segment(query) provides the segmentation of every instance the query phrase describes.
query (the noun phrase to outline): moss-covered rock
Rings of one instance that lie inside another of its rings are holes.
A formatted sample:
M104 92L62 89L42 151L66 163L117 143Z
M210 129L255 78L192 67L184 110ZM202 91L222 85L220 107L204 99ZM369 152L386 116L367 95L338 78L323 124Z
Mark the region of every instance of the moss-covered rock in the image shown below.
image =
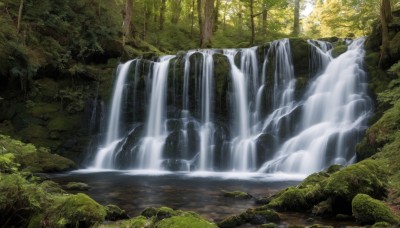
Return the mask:
M58 196L55 200L54 205L49 208L46 213L46 219L50 227L90 227L96 224L101 224L104 220L106 216L106 209L88 196L79 192L77 195Z
M127 219L129 218L125 210L123 210L117 206L115 205L107 205L106 207L105 205L106 213L106 218L104 219L114 221L118 220Z
M281 192L280 193L280 194L269 203L268 206L279 210L282 210L287 211L285 210L294 211L304 211L304 210L309 208L310 206L306 199L305 192L304 190L299 189L295 187L290 187L285 190Z
M331 53L334 58L335 58L347 51L347 46L345 45L340 45L338 46L337 46L333 48Z
M66 191L63 190L59 184L53 181L49 180L46 180L41 183L40 182L40 186L45 192L50 193L62 194L66 194Z
M259 225L267 223L275 222L279 222L280 220L278 213L265 207L260 207L253 209L249 209L245 212L241 213L240 215L236 215L230 216L226 218L217 225L220 227L228 228L233 227L237 227L243 225L247 223L254 225Z
M373 224L377 222L387 222L391 224L396 224L399 222L399 218L391 211L389 207L382 202L378 200L374 199L368 195L364 194L357 194L352 201L352 207L353 215L359 223L364 224Z
M80 120L79 116L66 116L58 115L57 117L49 121L48 128L50 131L70 131L77 128L76 127L80 125Z
M65 187L65 189L69 190L82 191L86 191L90 189L90 186L88 184L80 182L69 182Z
M170 208L166 207L155 208L151 207L145 209L142 213L142 215L125 221L118 221L115 225L105 226L106 227L158 227L162 228L179 227L186 227L204 228L218 227L213 223L208 221L202 218L194 212L189 212L178 210L174 210Z
M237 191L223 191L223 196L228 198L241 199L249 199L253 198L253 196L245 192Z

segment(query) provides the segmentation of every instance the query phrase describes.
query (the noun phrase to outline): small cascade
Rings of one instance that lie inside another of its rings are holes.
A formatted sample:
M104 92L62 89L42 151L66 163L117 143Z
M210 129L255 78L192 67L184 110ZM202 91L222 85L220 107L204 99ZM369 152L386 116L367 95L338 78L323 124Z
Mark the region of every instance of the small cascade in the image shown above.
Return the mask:
M166 129L164 124L166 116L166 108L167 80L170 61L175 56L165 56L160 58L160 62L154 63L153 68L152 89L149 106L148 119L145 126L146 132L140 143L138 157L136 167L140 169L153 169L157 170L161 169L163 147L164 147L166 136Z
M126 79L129 73L129 70L132 62L137 62L138 61L132 60L120 65L117 71L117 79L115 83L112 101L111 104L111 113L108 122L107 133L105 143L105 147L100 149L95 157L94 168L113 168L113 153L116 146L119 141L120 133L119 129L120 123L120 114L122 107L121 107L124 88Z
M325 71L313 81L310 87L302 109L301 129L300 133L286 141L281 147L271 161L266 162L260 170L263 172L275 172L279 171L286 172L304 173L306 174L320 170L332 164L339 164L346 165L354 156L353 150L359 139L360 134L366 127L366 121L370 113L371 107L370 101L366 93L367 89L366 77L364 72L361 67L364 54L363 45L364 39L360 39L355 41L348 47L348 51L331 61L327 66Z
M366 127L365 123L371 111L371 104L366 92L366 77L361 67L364 54L362 38L349 44L348 51L336 58L331 57L332 44L323 41L309 40L303 42L305 55L310 57L305 64L301 66L295 57L299 52L288 38L272 42L260 47L217 50L218 49L195 50L162 57L157 61L137 59L126 62L118 67L111 103L108 112L108 127L103 143L99 143L93 166L99 169L124 169L190 171L271 172L308 173L318 171L332 164L348 164L354 158L354 148Z

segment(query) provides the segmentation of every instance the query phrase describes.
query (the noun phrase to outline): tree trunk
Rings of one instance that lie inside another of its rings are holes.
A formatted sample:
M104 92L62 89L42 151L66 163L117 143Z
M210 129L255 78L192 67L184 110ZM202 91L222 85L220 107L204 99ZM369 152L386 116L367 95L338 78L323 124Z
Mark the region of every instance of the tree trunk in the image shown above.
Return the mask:
M254 44L255 36L254 20L253 5L253 0L250 0L250 14L251 28L251 32L250 45L253 45Z
M216 0L215 8L214 12L214 16L213 20L214 18L213 25L213 32L216 32L218 29L218 24L219 14L220 0Z
M200 41L200 45L201 43L201 42L203 35L203 18L202 7L203 3L201 2L204 0L197 0L197 5L198 21L199 25Z
M125 45L126 41L126 40L131 34L131 22L132 14L133 0L126 0L125 3L125 7L123 11L124 16L123 27L123 45Z
M300 0L295 0L294 5L294 21L293 34L294 36L298 36L300 31L300 23L299 19L300 13Z
M204 19L201 21L203 22L202 27L201 41L200 44L201 48L207 48L211 47L211 42L213 31L212 33L213 24L214 4L214 0L205 0L204 7Z
M22 16L24 4L24 0L21 0L20 3L18 15L17 24L17 32L20 33L21 27Z
M146 13L147 9L146 2L143 2L143 9L144 7L143 14L143 38L144 42L146 38L146 31L147 15Z
M159 30L163 30L165 17L166 4L166 0L162 0L161 4L160 13L159 28Z
M384 63L389 57L389 39L388 24L392 19L391 8L391 4L390 0L381 0L380 13L382 32L382 40L381 51L381 55L379 63L379 66L383 67Z
M267 23L268 11L266 7L266 5L264 9L263 8L262 17L262 33L264 37L267 35Z
M190 31L191 37L193 36L194 22L194 16L195 4L195 0L192 0L192 5L191 20L191 33Z

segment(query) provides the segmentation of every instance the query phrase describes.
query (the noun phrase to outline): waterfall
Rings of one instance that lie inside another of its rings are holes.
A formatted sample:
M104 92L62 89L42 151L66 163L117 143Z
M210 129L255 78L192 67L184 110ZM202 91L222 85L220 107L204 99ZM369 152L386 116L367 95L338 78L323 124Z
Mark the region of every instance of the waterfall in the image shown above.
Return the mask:
M281 172L306 174L320 170L332 164L348 164L354 160L354 148L366 128L366 121L370 114L372 105L367 93L366 75L362 69L364 39L359 39L348 44L348 51L335 58L331 57L332 43L314 40L304 41L304 53L309 57L301 74L297 73L299 60L292 57L298 53L289 38L270 42L264 46L238 49L223 49L192 50L182 54L163 56L157 61L135 59L118 66L114 88L108 115L107 133L103 141L98 147L93 167L103 169L132 169L186 171L272 172Z
M165 56L160 58L160 62L154 63L153 68L152 89L151 87L150 107L148 113L148 117L145 135L141 141L139 148L137 163L137 167L140 169L154 169L156 170L161 168L161 163L162 153L166 137L167 137L164 123L166 115L166 109L165 105L166 101L166 97L167 79L170 60L175 56Z
M360 39L355 41L348 47L348 51L336 58L331 60L323 73L314 80L307 91L308 97L303 101L301 125L301 129L300 133L286 141L277 152L272 160L267 162L261 167L260 171L275 172L280 171L284 172L309 173L320 170L332 164L340 164L345 165L351 160L354 155L352 150L357 142L357 133L365 129L366 120L370 113L371 106L369 98L366 94L367 88L366 77L364 72L361 67L364 55L363 45L364 39ZM330 156L327 155L329 150Z

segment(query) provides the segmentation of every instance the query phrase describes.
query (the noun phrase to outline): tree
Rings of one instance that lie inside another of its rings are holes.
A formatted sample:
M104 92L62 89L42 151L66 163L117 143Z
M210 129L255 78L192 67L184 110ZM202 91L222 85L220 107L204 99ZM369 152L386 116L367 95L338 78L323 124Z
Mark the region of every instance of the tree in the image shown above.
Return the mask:
M198 12L200 31L200 47L202 48L206 48L211 47L211 41L213 33L213 27L214 5L214 0L198 0Z
M300 0L295 0L294 3L294 19L293 30L293 34L294 36L298 36L300 31L300 13Z
M126 40L131 34L131 24L132 14L133 0L125 0L125 6L123 12L124 19L123 22L123 45L125 45L126 41Z
M24 4L24 0L21 0L20 3L18 15L17 24L17 32L19 33L21 29L21 25L22 15Z
M379 63L381 67L383 62L388 59L389 55L389 43L388 24L392 19L391 8L391 4L390 0L381 0L380 11L380 15L382 31L382 36L381 55Z

